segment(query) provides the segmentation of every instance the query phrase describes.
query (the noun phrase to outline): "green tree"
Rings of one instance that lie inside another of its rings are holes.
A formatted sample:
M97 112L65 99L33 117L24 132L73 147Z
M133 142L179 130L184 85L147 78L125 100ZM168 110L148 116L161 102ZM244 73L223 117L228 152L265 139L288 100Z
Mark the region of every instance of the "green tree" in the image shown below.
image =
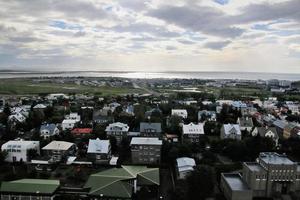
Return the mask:
M188 175L186 180L187 182L188 189L187 190L187 195L189 200L203 200L212 195L214 191L215 181L215 173L212 167L204 165L199 165L201 166L197 166L195 170Z

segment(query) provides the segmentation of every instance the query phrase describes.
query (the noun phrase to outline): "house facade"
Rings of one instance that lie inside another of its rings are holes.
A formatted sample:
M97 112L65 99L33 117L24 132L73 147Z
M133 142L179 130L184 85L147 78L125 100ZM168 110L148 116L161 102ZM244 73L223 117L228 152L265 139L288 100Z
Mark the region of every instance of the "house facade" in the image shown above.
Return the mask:
M131 148L131 154L132 162L135 164L159 164L160 162L162 140L159 140L159 138L139 137L133 137L130 144Z
M12 140L5 143L1 146L1 151L3 151L7 152L7 155L5 161L10 162L29 162L30 160L29 156L29 152L31 149L36 150L36 151L39 155L40 151L40 142L38 141L32 141L16 140Z
M146 137L161 137L161 133L162 131L161 127L161 123L155 123L141 122L140 125L140 130L141 136Z
M204 134L204 123L194 124L195 123L191 123L186 125L184 124L183 123L182 130L182 141L184 142L188 142L195 143L199 142L200 138L200 136L203 136Z
M75 155L76 151L76 145L73 143L62 141L53 141L49 143L49 144L42 148L44 154L50 157L51 157L51 162L59 162L65 160L68 156L72 156Z
M127 137L129 129L129 127L128 125L123 123L117 122L118 123L113 123L108 125L105 130L107 134L107 136L114 136L116 139L118 143L120 143L122 139L122 138Z
M242 137L240 127L238 124L224 124L221 129L221 139L232 139L241 140Z
M98 138L96 139L90 139L89 141L87 153L88 159L97 164L107 164L109 161L111 157L111 148L110 141L108 140L101 140Z

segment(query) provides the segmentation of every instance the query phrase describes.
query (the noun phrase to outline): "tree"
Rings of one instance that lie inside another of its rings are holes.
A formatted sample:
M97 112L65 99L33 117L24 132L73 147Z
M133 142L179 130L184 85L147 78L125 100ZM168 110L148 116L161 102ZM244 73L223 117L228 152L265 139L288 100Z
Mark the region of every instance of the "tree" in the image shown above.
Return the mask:
M212 167L204 165L200 166L197 166L195 170L188 175L186 180L187 182L188 189L187 190L187 195L189 200L203 200L212 195L214 190L215 182L215 173Z
M7 152L5 151L0 151L0 164L1 166L4 162L7 156Z

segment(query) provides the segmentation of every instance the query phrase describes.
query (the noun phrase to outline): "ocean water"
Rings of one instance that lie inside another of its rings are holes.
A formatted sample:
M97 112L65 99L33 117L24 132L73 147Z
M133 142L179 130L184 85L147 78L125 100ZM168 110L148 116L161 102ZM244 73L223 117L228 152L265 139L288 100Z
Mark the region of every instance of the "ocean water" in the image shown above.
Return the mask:
M143 79L154 79L158 78L171 79L176 79L174 78L181 79L229 79L252 80L267 80L274 79L296 81L300 81L300 74L276 73L269 73L247 72L106 72L94 71L90 72L86 71L74 72L0 72L0 78L19 78L23 77L27 78L34 77L111 77L130 78L134 79L138 78Z

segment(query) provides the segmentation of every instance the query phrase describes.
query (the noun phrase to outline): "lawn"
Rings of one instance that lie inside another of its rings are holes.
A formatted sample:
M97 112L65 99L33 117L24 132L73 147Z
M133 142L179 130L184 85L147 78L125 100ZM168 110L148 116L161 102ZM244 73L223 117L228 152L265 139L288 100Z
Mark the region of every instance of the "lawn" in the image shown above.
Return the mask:
M115 87L103 86L99 87L89 86L78 85L74 83L64 83L66 84L58 83L45 82L39 83L35 83L28 79L2 79L0 83L0 94L12 94L16 95L31 94L38 94L61 93L81 93L98 94L103 96L116 95L136 93L142 93L141 89L136 89L132 87Z

